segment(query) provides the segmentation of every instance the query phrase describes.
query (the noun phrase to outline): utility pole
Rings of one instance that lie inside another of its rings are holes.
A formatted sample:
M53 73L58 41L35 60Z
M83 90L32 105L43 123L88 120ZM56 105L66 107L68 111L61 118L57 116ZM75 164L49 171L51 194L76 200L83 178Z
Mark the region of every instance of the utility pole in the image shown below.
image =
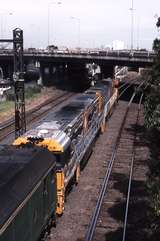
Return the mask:
M132 1L132 5L130 9L131 13L131 51L133 51L133 40L134 26L134 5L133 0Z
M13 30L13 42L14 62L14 71L13 76L15 91L15 138L16 138L22 135L26 130L25 108L25 97L24 78L24 73L23 54L23 32L21 29L17 28Z
M81 28L80 27L81 25L80 18L75 17L71 16L70 18L77 21L78 25L78 46L76 47L80 47L80 34Z
M48 23L46 24L48 25L47 29L48 27L48 47L50 44L50 6L53 4L61 5L63 3L59 1L57 2L49 2L48 5L48 11L47 16L48 14L48 21L47 19ZM53 22L53 19L52 20ZM54 44L55 44L55 43L54 42Z

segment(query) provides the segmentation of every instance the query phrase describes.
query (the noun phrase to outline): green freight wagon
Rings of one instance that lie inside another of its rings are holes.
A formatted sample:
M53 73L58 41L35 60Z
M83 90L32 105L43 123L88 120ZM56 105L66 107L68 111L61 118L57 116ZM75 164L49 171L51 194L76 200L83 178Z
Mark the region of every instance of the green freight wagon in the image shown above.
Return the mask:
M0 146L0 241L37 241L48 225L55 221L56 201L55 156L45 149L38 147L31 147L17 148L13 146Z

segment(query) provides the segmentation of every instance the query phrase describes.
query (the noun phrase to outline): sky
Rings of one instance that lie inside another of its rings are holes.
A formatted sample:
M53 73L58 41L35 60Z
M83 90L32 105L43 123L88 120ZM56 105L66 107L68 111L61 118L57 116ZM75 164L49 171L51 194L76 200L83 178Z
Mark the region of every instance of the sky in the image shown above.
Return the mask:
M65 46L70 48L74 48L78 46L85 48L91 48L112 46L114 40L119 40L124 42L125 48L131 48L131 13L130 9L132 5L132 0L52 0L4 0L0 0L0 38L12 38L12 30L17 27L22 28L24 35L24 47L46 48L48 43L60 46ZM156 28L156 16L160 15L160 0L133 0L134 8L133 42L134 48L142 48L151 49L153 41L159 34ZM61 1L61 5L57 3ZM49 30L49 38L48 35L48 28Z

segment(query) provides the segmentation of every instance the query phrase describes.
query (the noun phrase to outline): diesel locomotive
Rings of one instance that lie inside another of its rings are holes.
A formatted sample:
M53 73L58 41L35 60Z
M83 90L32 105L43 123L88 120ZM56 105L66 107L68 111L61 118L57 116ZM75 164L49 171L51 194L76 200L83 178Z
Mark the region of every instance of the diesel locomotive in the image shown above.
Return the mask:
M108 117L112 110L113 106L117 100L118 94L117 88L114 88L112 80L108 79L101 82L90 88L82 94L80 94L72 99L69 103L64 106L59 110L55 112L51 112L45 119L41 121L32 129L26 132L25 134L14 141L13 145L25 145L31 143L35 145L45 147L56 156L56 166L57 188L57 214L60 215L63 213L65 196L65 192L69 184L74 181L77 183L80 175L81 167L91 152L92 145L99 130L104 131L107 117Z

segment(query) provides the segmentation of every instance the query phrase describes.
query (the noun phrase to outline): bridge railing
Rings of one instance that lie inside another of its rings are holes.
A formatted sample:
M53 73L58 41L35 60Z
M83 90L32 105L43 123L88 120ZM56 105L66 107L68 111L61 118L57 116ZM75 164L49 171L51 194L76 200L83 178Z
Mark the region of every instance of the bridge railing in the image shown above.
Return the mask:
M145 58L152 59L156 57L156 55L154 51L147 51L133 50L135 51L127 50L106 50L108 51L102 50L86 50L80 49L82 50L74 50L70 49L62 50L60 49L56 50L38 49L33 48L31 49L24 49L24 55L43 55L47 56L54 55L67 55L86 56L90 56L111 57L138 58ZM7 55L11 55L13 54L13 50L11 49L0 49L0 55L3 56Z

